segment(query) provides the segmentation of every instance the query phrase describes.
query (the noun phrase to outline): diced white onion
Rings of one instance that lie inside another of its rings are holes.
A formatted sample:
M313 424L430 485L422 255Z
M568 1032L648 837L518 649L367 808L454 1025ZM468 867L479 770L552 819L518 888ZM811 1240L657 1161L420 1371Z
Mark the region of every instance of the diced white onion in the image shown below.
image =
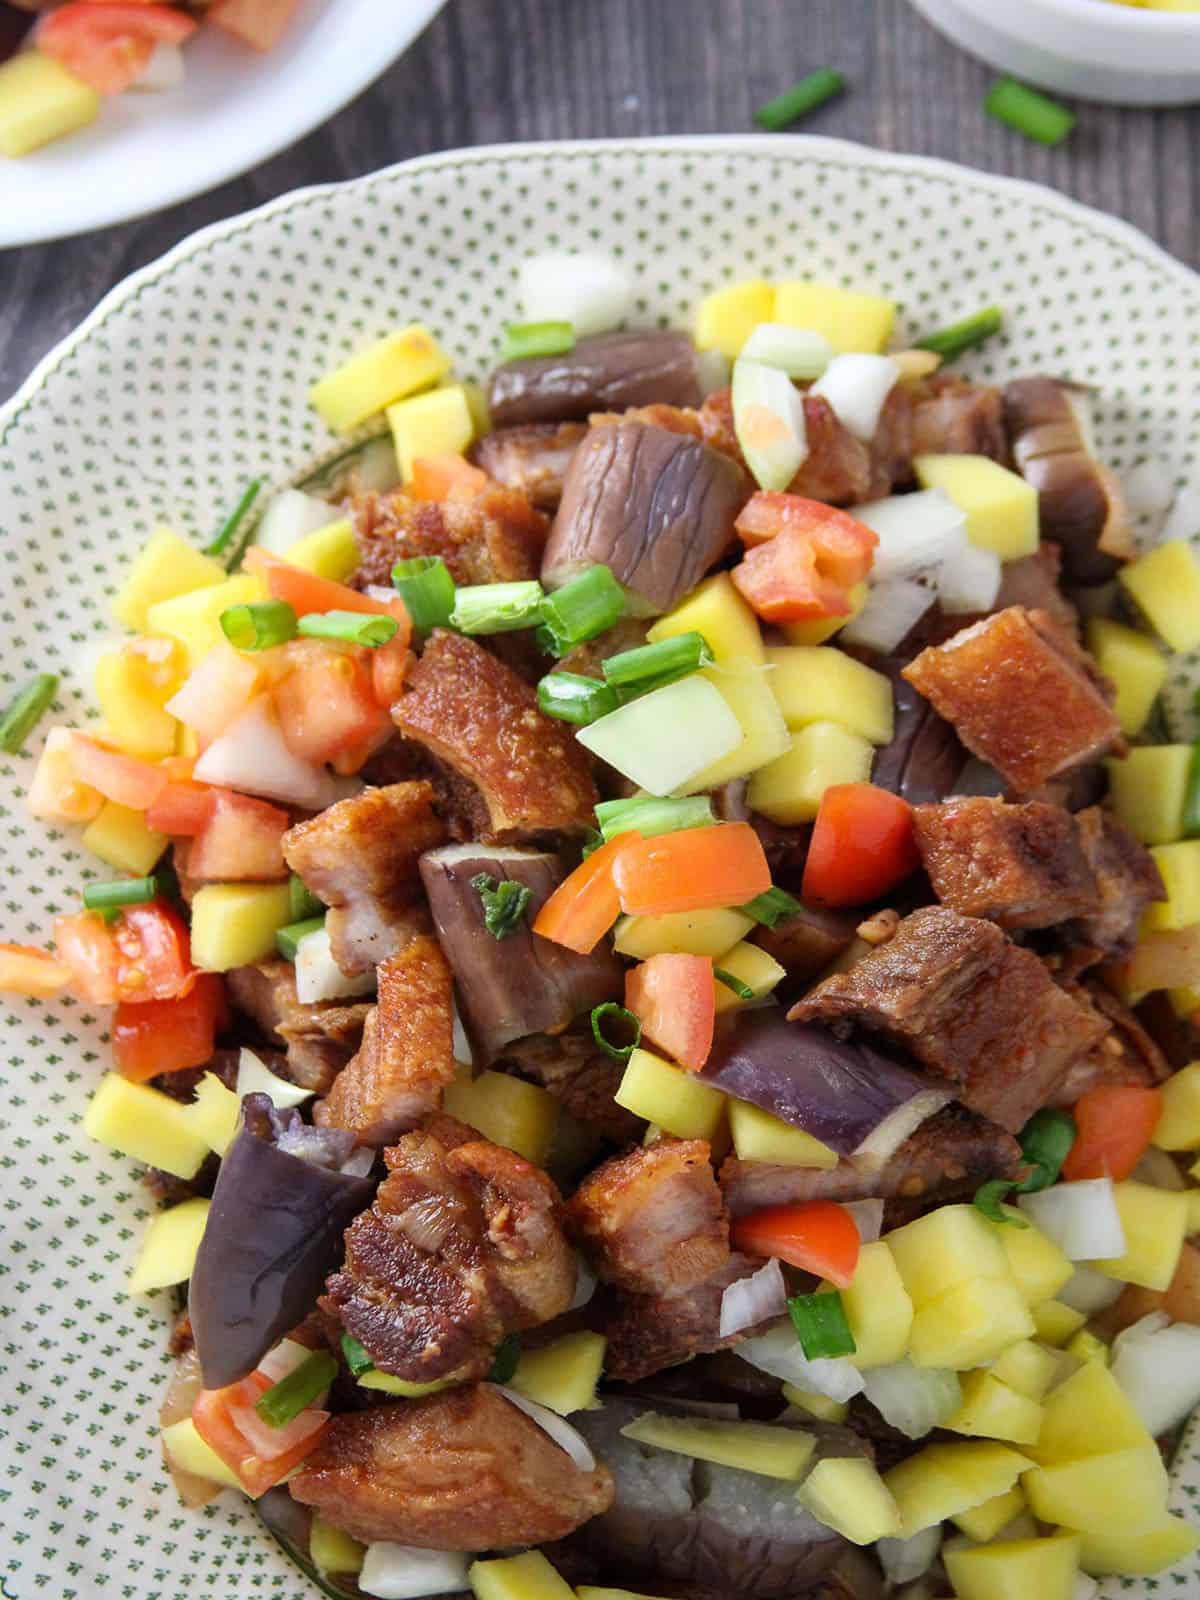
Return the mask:
M522 261L517 278L526 322L563 321L571 323L577 339L613 329L632 311L634 302L633 285L627 273L611 257L597 253L548 252Z
M144 69L130 86L131 90L142 92L161 92L178 87L184 81L185 69L183 52L179 45L163 41L156 44Z
M473 1059L472 1051L456 1001L452 1006L452 1049L454 1060L459 1063L468 1066L472 1065Z
M724 1338L787 1313L787 1290L779 1260L772 1257L765 1265L752 1274L729 1285L723 1293L720 1310L719 1335Z
M801 1344L789 1321L736 1345L735 1353L753 1366L808 1392L820 1394L839 1403L847 1401L864 1389L863 1375L844 1358L810 1360L805 1358Z
M594 1296L598 1281L595 1274L583 1256L580 1253L577 1257L577 1267L576 1286L569 1309L576 1310L588 1304Z
M1076 1574L1072 1591L1071 1600L1096 1600L1100 1593L1099 1585L1097 1580L1081 1572Z
M1200 490L1190 485L1178 492L1161 531L1161 540L1166 541L1179 539L1188 540L1200 534Z
M896 1363L873 1368L864 1373L864 1390L867 1398L890 1425L911 1439L921 1438L952 1416L962 1404L961 1385L954 1370L918 1367L906 1359Z
M359 492L385 492L399 484L401 476L393 439L390 435L369 441L354 463L354 474ZM391 599L395 598L395 590L388 592ZM333 520L333 516L327 516L327 521Z
M696 353L696 373L702 396L706 398L710 395L729 386L731 375L731 362L720 350L711 349Z
M834 359L833 347L824 335L814 330L796 328L785 324L763 323L753 329L739 356L780 370L793 379L818 379Z
M253 701L201 755L194 768L195 781L238 790L312 811L323 810L337 801L361 790L362 780L339 778L292 755L266 697Z
M367 1546L357 1584L363 1592L380 1600L417 1600L422 1597L469 1590L468 1570L469 1557L459 1552L443 1552L378 1541Z
M769 491L785 491L809 454L802 396L783 371L741 357L734 363L731 394L735 432L746 463L760 488Z
M821 378L813 386L810 392L826 400L844 427L861 441L870 442L878 429L881 413L888 396L900 377L900 368L890 356L857 353L834 355Z
M583 1436L570 1424L554 1412L503 1385L492 1385L509 1401L528 1416L567 1454L581 1472L592 1472L596 1465L595 1457Z
M243 1046L240 1053L236 1085L236 1093L239 1099L250 1093L262 1093L268 1096L277 1109L285 1109L298 1106L311 1097L315 1091L302 1088L279 1077L268 1068L254 1052Z
M743 740L743 728L719 690L707 680L695 674L642 696L577 731L578 742L650 795L668 796L710 765L731 753Z
M867 1199L859 1201L846 1203L844 1207L853 1217L862 1244L877 1242L881 1234L884 1206L882 1199Z
M1175 488L1172 473L1159 461L1146 461L1126 474L1121 479L1122 494L1129 512L1136 517L1164 515L1170 508L1175 497Z
M889 1584L893 1586L912 1582L922 1577L933 1563L940 1549L942 1540L942 1528L939 1523L907 1539L881 1538L876 1542L875 1549Z
M841 630L838 641L887 654L894 650L934 603L935 595L930 587L904 577L890 577L871 586L864 609Z
M257 1364L257 1369L274 1383L278 1383L301 1365L313 1353L309 1348L295 1341L285 1338L262 1357Z
M341 1164L338 1170L343 1176L364 1178L368 1176L374 1164L375 1152L371 1147L363 1146L353 1151Z
M958 614L990 611L996 600L1002 580L1002 566L1000 557L996 552L967 543L949 556L937 569L934 580L942 610L948 614Z
M347 976L333 959L328 931L321 927L297 940L294 967L297 998L303 1005L371 993L375 989L376 976L373 968L362 974Z
M849 1157L856 1167L867 1170L879 1170L895 1152L926 1120L935 1115L953 1099L951 1091L931 1088L919 1092L901 1104L870 1132Z
M255 531L254 543L272 553L282 555L299 540L336 520L337 510L325 501L296 489L289 488L277 494L267 507Z
M1113 1344L1112 1373L1150 1432L1155 1437L1171 1430L1200 1403L1200 1327L1181 1322L1163 1327L1162 1313L1145 1317L1124 1332Z
M1087 1261L1116 1258L1126 1254L1126 1241L1111 1179L1102 1178L1058 1184L1041 1192L1020 1196L1018 1204L1035 1224L1054 1241L1071 1261Z
M879 543L874 556L871 577L877 582L888 578L910 576L930 567L938 567L967 544L965 515L941 489L931 489L886 498L855 507L852 516L877 532Z
M1055 1297L1073 1309L1089 1317L1106 1309L1119 1299L1125 1287L1122 1283L1086 1265L1079 1265L1072 1276Z

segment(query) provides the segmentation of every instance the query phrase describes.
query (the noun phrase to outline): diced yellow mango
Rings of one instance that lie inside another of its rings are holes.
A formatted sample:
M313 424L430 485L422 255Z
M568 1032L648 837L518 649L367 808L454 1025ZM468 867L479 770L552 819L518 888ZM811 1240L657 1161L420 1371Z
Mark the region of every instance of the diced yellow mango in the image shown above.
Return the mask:
M1023 1486L1033 1513L1039 1520L1071 1529L1102 1533L1138 1533L1160 1521L1166 1510L1168 1479L1157 1445L1151 1440L1144 1444L1080 1459L1035 1467L1024 1475Z
M786 976L786 971L768 952L756 945L742 941L721 957L719 967L721 971L737 979L751 990L750 996L741 997L719 978L714 978L715 1008L717 1012L735 1009L768 996Z
M105 1076L91 1098L84 1119L85 1134L131 1158L184 1179L191 1179L210 1152L209 1144L195 1125L190 1108L156 1089L132 1082L112 1071Z
M540 1551L532 1550L519 1555L500 1559L473 1562L467 1577L477 1600L575 1600L574 1592Z
M803 1411L819 1420L832 1423L843 1423L846 1419L849 1408L846 1403L832 1400L826 1396L802 1390L791 1384L785 1382L782 1387L783 1396L789 1405Z
M214 884L201 887L195 894L192 905L191 943L193 961L200 969L220 972L265 959L275 952L275 933L291 920L288 884Z
M1029 1309L1010 1275L1003 1278L978 1277L962 1284L916 1310L910 1341L910 1357L916 1365L964 1370L992 1361L1012 1342L1032 1336L1035 1330Z
M420 457L464 453L474 437L474 423L463 387L459 384L441 387L388 406L387 411L403 483L411 482L414 463Z
M724 783L747 776L782 755L791 745L790 735L772 691L771 676L765 667L744 658L702 671L700 676L707 679L720 693L741 726L743 739L730 753L712 763L681 786L678 794L694 794L720 787Z
M1176 1072L1162 1085L1163 1109L1152 1142L1160 1148L1170 1151L1185 1151L1200 1150L1200 1061L1194 1061Z
M162 693L147 681L146 663L128 651L119 650L100 656L95 666L94 687L108 741L124 752L144 759L155 760L174 754L179 724L162 706L174 691L174 685ZM165 645L174 641L161 641Z
M861 1371L897 1362L907 1354L914 1314L913 1306L887 1243L879 1240L861 1246L859 1260L851 1284L841 1291L843 1307L857 1348L847 1360Z
M796 825L815 819L825 790L833 785L868 781L874 756L872 744L833 721L819 721L802 728L793 735L790 750L752 775L746 796L750 807L782 826Z
M1027 1226L1023 1228L1010 1224L986 1223L999 1240L1010 1269L1028 1305L1036 1306L1057 1294L1073 1275L1075 1265L1044 1232L1026 1218ZM1006 1208L1020 1217L1021 1213L1014 1208Z
M222 584L228 579L225 570L219 562L203 554L168 528L157 528L133 563L111 606L112 613L118 622L135 633L147 630L149 609L160 603L197 590Z
M1188 1224L1188 1206L1184 1193L1168 1191L1133 1181L1115 1184L1115 1196L1126 1240L1126 1253L1119 1258L1093 1263L1099 1270L1114 1278L1153 1290L1164 1291L1169 1287L1178 1265Z
M128 1286L130 1293L140 1293L185 1282L189 1279L206 1223L211 1202L204 1198L191 1198L160 1212L149 1223Z
M791 326L823 333L837 353L857 352L876 353L883 351L891 334L897 308L894 302L883 297L851 291L838 286L813 282L792 281L779 284L776 289L772 320Z
M215 1154L223 1157L237 1132L240 1120L240 1101L238 1095L229 1089L212 1072L206 1072L197 1086L194 1099L189 1108L193 1124Z
M1180 1517L1168 1514L1136 1534L1122 1534L1109 1530L1085 1532L1082 1537L1080 1564L1084 1571L1096 1577L1111 1575L1135 1576L1152 1575L1170 1568L1200 1548L1200 1530Z
M0 154L11 159L24 156L44 145L83 128L96 119L102 96L55 58L35 49L15 54L0 66Z
M33 816L49 822L87 822L97 815L105 801L99 792L80 781L75 760L74 729L53 727L48 730L26 798L27 807Z
M949 1430L969 1436L993 1438L1021 1445L1036 1444L1040 1432L1042 1409L1037 1402L1013 1389L989 1372L973 1371L962 1374L962 1405L943 1425Z
M472 420L474 437L479 439L494 430L486 391L480 383L472 380L466 380L461 384Z
M775 320L776 291L763 280L748 280L728 285L711 293L701 301L696 314L694 341L699 350L717 349L730 360L735 360L756 325Z
M606 1341L602 1334L581 1330L564 1335L550 1344L535 1350L522 1351L515 1371L509 1382L510 1387L534 1401L564 1416L594 1406L596 1399L596 1390L602 1372Z
M1200 1008L1200 985L1186 985L1168 990L1168 997L1176 1015L1185 1019L1191 1019Z
M993 1376L1017 1392L1036 1402L1040 1402L1058 1375L1060 1360L1054 1351L1031 1340L1022 1340L1012 1345L993 1362L989 1370ZM1033 1314L1036 1322L1036 1309Z
M797 1492L797 1499L817 1520L854 1544L869 1545L881 1538L897 1536L900 1525L900 1515L895 1500L872 1463L863 1457L827 1457L817 1463Z
M1200 839L1189 839L1152 847L1151 853L1159 869L1167 895L1167 900L1154 902L1146 908L1139 932L1144 935L1156 931L1175 931L1200 922Z
M651 644L692 631L703 635L717 664L747 660L761 666L766 658L757 616L735 587L727 572L720 572L706 579L684 600L671 611L656 620L648 630L647 637Z
M1171 649L1178 652L1188 652L1200 646L1200 564L1191 546L1183 540L1172 540L1157 546L1135 561L1119 569L1118 579L1145 618Z
M1069 1340L1065 1347L1066 1353L1080 1362L1099 1361L1103 1364L1108 1365L1109 1348L1102 1340L1086 1329L1082 1329Z
M788 727L794 730L822 721L830 721L874 744L889 744L894 732L893 690L889 679L833 646L798 647L787 646L767 648L766 658L771 670L771 685Z
M1105 1365L1091 1361L1048 1392L1044 1400L1042 1430L1037 1444L1028 1451L1041 1464L1053 1464L1149 1443L1149 1436L1138 1414Z
M452 362L424 327L415 322L387 336L355 355L313 386L309 393L309 401L335 433L347 433L395 402L433 384L449 372Z
M837 1154L815 1138L750 1102L730 1098L728 1104L729 1123L735 1151L739 1159L829 1170L838 1164Z
M1008 1491L978 1506L957 1514L950 1520L969 1538L979 1543L985 1543L991 1540L1012 1522L1025 1509L1027 1502L1021 1486L1017 1484Z
M792 1428L751 1421L725 1421L662 1415L649 1410L621 1429L622 1436L652 1447L773 1478L797 1480L809 1463L817 1442L814 1435Z
M1035 554L1039 543L1039 506L1037 490L1021 476L983 455L950 454L916 456L913 465L921 489L941 489L965 514L968 539L974 546L995 552L1005 562Z
M1079 1567L1080 1540L1077 1536L1060 1532L1049 1537L971 1546L964 1541L951 1541L943 1548L943 1561L959 1600L1034 1600L1072 1600Z
M1115 816L1141 843L1152 846L1171 844L1182 837L1184 803L1193 756L1193 746L1186 744L1134 746L1124 760L1107 760L1111 807Z
M309 1535L309 1554L313 1564L319 1572L353 1576L362 1570L366 1547L342 1530L314 1514Z
M887 1472L883 1477L901 1512L900 1537L905 1538L1008 1492L1032 1464L1027 1456L992 1440L929 1445Z
M403 1398L417 1399L456 1385L454 1379L444 1379L420 1382L405 1380L395 1375L372 1368L359 1374L356 1380L361 1387Z
M444 1091L443 1104L446 1112L473 1127L491 1141L514 1151L536 1166L543 1167L554 1135L558 1112L558 1100L540 1086L506 1074L488 1070L471 1079L461 1075Z
M870 587L867 581L863 580L851 588L846 595L851 609L847 615L794 622L781 623L780 627L789 645L799 647L817 646L823 644L859 615L866 605Z
M1060 1301L1052 1299L1031 1308L1038 1340L1047 1345L1057 1348L1063 1347L1086 1321L1086 1315Z
M906 1289L917 1309L964 1283L980 1276L1002 1278L1008 1276L1007 1259L999 1236L1003 1230L987 1222L974 1204L944 1205L885 1236Z
M318 576L343 584L354 572L360 563L360 555L350 519L341 519L306 535L288 548L286 555L288 561Z
M178 1470L223 1486L241 1490L242 1486L235 1473L199 1434L189 1415L163 1429L161 1435L163 1448L170 1464Z
M148 631L177 639L184 646L189 669L194 669L213 647L225 639L219 621L222 612L233 606L258 602L266 599L266 589L261 579L251 574L239 574L217 584L196 589L157 602L148 608L146 624Z
M1167 678L1168 666L1166 658L1152 639L1142 632L1106 618L1094 617L1087 621L1085 633L1087 648L1096 659L1101 671L1112 680L1116 687L1115 711L1124 734L1131 736L1140 733Z
M82 834L81 841L86 848L110 866L137 876L146 876L161 857L170 842L167 836L147 828L143 813L108 800Z
M723 1122L728 1097L645 1049L638 1048L632 1052L614 1099L624 1108L657 1124L668 1133L680 1138L711 1139Z
M665 953L683 953L717 958L725 955L755 926L754 919L734 909L720 908L693 912L671 913L654 916L624 916L615 925L613 943L617 953L639 960L647 960L654 955Z
M1186 1230L1188 1238L1192 1238L1200 1233L1200 1188L1184 1190L1187 1207L1187 1219Z

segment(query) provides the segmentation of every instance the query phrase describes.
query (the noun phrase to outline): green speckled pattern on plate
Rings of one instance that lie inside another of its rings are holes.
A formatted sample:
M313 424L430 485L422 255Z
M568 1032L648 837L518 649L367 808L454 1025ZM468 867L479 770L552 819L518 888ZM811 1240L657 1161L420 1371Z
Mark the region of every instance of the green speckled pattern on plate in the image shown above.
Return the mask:
M1044 369L1097 386L1100 452L1121 472L1150 457L1200 485L1200 280L1126 226L1031 186L825 140L749 138L516 147L432 157L338 187L304 191L199 234L116 290L0 413L0 699L39 668L65 675L53 722L87 719L87 645L113 631L106 608L124 564L157 521L204 540L252 475L278 487L337 450L303 399L309 383L361 344L414 317L429 323L468 375L487 371L502 321L515 317L514 268L524 253L550 246L611 250L635 274L646 321L685 325L699 296L732 276L821 277L897 298L902 341L996 300L1006 308L1006 331L962 367L988 380ZM103 1018L72 1002L1 1001L0 1091L0 1572L11 1600L258 1600L316 1593L232 1495L196 1514L183 1510L159 1466L154 1413L167 1370L168 1294L129 1299L121 1289L149 1209L133 1166L84 1141L81 1113L109 1058ZM72 836L30 823L21 801L33 759L0 757L0 935L40 943L89 868ZM1172 1508L1200 1516L1200 1434L1194 1421L1176 1457ZM1105 1594L1200 1594L1200 1559L1162 1577L1109 1583ZM1192 662L1175 683L1171 705L1181 717L1198 674Z

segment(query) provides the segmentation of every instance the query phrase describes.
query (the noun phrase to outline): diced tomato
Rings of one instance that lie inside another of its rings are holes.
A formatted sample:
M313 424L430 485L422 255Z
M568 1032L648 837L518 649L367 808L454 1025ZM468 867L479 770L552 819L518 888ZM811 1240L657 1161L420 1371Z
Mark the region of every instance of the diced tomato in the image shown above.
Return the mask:
M175 998L138 1004L118 1004L112 1027L114 1055L120 1074L133 1081L140 1082L161 1074L204 1065L213 1055L217 1034L229 1023L222 979L217 974L201 973L188 993Z
M212 818L218 792L214 787L189 781L169 781L154 802L147 808L145 821L148 827L154 831L178 837L190 837L200 834Z
M264 801L223 790L211 790L211 816L193 841L188 859L189 877L207 881L269 881L283 878L287 873L281 841L291 822L287 812Z
M1095 1088L1082 1096L1071 1110L1079 1132L1062 1166L1062 1178L1068 1181L1108 1177L1121 1182L1130 1176L1147 1150L1162 1114L1163 1096L1161 1089L1134 1085L1109 1085Z
M456 454L440 454L415 458L412 466L412 477L407 487L410 494L417 500L435 502L473 498L487 488L489 481L487 474Z
M71 974L71 989L77 998L92 1004L113 1004L120 998L118 990L119 957L111 929L97 912L82 912L56 918L54 927L56 953Z
M770 869L759 838L749 823L729 822L646 838L635 836L615 858L612 872L623 913L649 915L740 906L771 888Z
M329 1420L329 1413L309 1408L280 1430L271 1430L280 1436L269 1443L264 1426L253 1411L254 1404L273 1384L257 1370L238 1383L219 1390L200 1390L193 1405L192 1419L198 1433L238 1477L247 1493L255 1499L283 1478L304 1460L321 1436ZM271 1448L276 1452L267 1459L255 1452L257 1448Z
M34 947L11 944L0 944L0 992L42 998L53 998L69 987L72 977L71 968L48 952Z
M86 734L75 732L72 738L71 758L81 781L97 791L107 799L135 810L144 811L153 803L167 783L167 776L161 767L108 748Z
M222 641L207 653L173 697L167 702L166 709L195 733L201 744L206 745L216 739L242 712L263 687L264 665Z
M100 792L82 781L76 761L75 734L73 730L57 727L49 730L27 796L27 805L33 817L52 822L86 822L95 817L104 803Z
M613 875L613 865L626 845L639 836L627 831L593 852L559 886L539 910L533 924L533 933L582 954L589 954L613 925L621 910Z
M689 1071L699 1071L706 1062L712 1046L715 1016L712 958L662 952L625 973L625 1006L637 1016L649 1041Z
M235 1404L229 1407L230 1417L259 1461L272 1464L286 1458L294 1464L309 1452L324 1429L330 1414L322 1409L308 1407L287 1423L277 1427L262 1420L251 1405Z
M735 527L745 545L751 547L770 540L788 529L801 533L812 540L819 553L822 573L843 587L850 587L866 577L872 565L879 538L875 532L849 514L822 502L786 493L760 491L753 496L736 519Z
M759 492L743 509L735 525L750 549L732 573L734 583L761 618L778 622L849 616L851 608L847 592L870 572L878 535L852 517L822 503L787 494Z
M399 633L389 643L373 650L371 656L372 688L377 702L388 710L399 699L408 673L415 659L406 640L402 645Z
M853 1216L845 1207L829 1201L815 1201L802 1204L770 1207L735 1220L729 1229L732 1248L753 1255L777 1258L829 1281L840 1290L849 1286L857 1268L862 1243Z
M399 629L392 642L401 639L407 644L411 635L411 620L398 594L394 600L377 600L341 584L306 571L258 547L251 547L243 561L244 568L263 577L272 598L285 601L293 606L297 616L337 610L393 617Z
M349 776L357 774L374 753L383 747L395 734L394 726L389 718L380 722L368 738L333 757L329 764L338 776Z
M881 896L912 873L919 864L910 806L903 799L868 782L830 786L822 796L805 863L802 894L807 902L835 907L859 905Z
M157 43L181 44L197 27L196 20L167 5L139 3L135 0L70 0L41 20L37 32L37 45L101 94L112 95L124 92L144 72Z
M71 988L78 998L94 1004L136 1003L173 998L189 990L196 976L191 964L187 927L175 911L160 902L127 907L113 924L107 924L97 912L84 912L55 919L55 943L58 957L71 971Z
M258 51L265 52L275 47L284 35L299 5L299 0L215 0L206 13L206 20L217 25L230 34Z
M370 671L363 661L368 651L353 652L331 647L318 640L297 640L285 647L288 654L287 670L273 690L274 703L285 742L295 756L318 766L368 743L383 731L392 732L391 718L375 697Z

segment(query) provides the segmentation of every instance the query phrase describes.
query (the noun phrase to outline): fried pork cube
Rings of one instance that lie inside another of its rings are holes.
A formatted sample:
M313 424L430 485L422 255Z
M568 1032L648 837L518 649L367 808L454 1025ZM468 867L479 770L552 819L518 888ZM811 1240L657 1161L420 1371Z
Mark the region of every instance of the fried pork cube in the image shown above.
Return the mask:
M329 1091L337 1075L361 1046L366 1019L371 1007L369 1002L306 1004L297 999L294 964L281 958L230 970L225 976L227 993L234 1008L252 1019L273 1046L286 1052L288 1075L298 1086L323 1094Z
M479 1551L537 1544L565 1536L612 1504L613 1483L604 1465L584 1473L542 1429L491 1385L477 1385L335 1417L289 1488L294 1498L363 1543L382 1541L435 1550Z
M1078 1002L1095 1010L1110 1026L1110 1031L1100 1038L1095 1046L1072 1066L1061 1083L1051 1103L1066 1108L1073 1106L1083 1094L1100 1087L1121 1086L1154 1087L1170 1076L1172 1068L1162 1050L1129 1008L1097 979L1087 978L1082 982L1063 985Z
M604 1311L603 1330L606 1338L605 1369L608 1378L629 1383L678 1365L694 1356L733 1347L754 1330L750 1328L722 1337L720 1330L721 1305L725 1290L733 1283L752 1274L763 1265L759 1259L727 1251L724 1260L702 1280L669 1294L616 1291Z
M840 506L859 504L873 498L874 475L871 448L846 429L823 397L805 394L803 404L808 452L806 459L787 488L786 492ZM731 391L727 388L714 392L704 401L699 414L702 436L707 444L736 461L742 469L749 489L753 487L733 423Z
M353 502L352 514L361 560L354 582L360 589L372 584L391 586L391 572L397 561L427 556L443 558L456 584L468 585L536 579L548 530L547 519L519 489L494 484L473 497L434 503L420 501L402 489L386 495L364 495Z
M1057 624L1074 637L1078 637L1079 617L1076 607L1066 598L1060 587L1062 558L1059 546L1044 538L1034 553L1003 564L1001 584L993 611L1002 610L1014 605L1047 612Z
M926 380L917 392L913 428L913 454L967 454L988 456L1002 464L1008 460L1008 446L1004 422L1003 392L992 387L974 384L951 374L939 373Z
M584 422L525 423L498 429L479 440L469 452L470 459L499 484L522 493L541 511L554 512L561 498L563 482L571 457L588 429Z
M1112 815L1095 805L1077 814L1080 843L1098 882L1099 905L1081 917L1071 930L1078 941L1094 948L1110 961L1125 958L1133 948L1144 911L1151 903L1167 898L1160 871L1151 853Z
M1112 706L1112 686L1098 673L1094 663L1046 612L1012 606L961 631L942 644L924 650L903 671L903 675L953 727L969 751L996 768L1015 793L1029 793L1056 776L1111 752L1122 753L1125 747Z

